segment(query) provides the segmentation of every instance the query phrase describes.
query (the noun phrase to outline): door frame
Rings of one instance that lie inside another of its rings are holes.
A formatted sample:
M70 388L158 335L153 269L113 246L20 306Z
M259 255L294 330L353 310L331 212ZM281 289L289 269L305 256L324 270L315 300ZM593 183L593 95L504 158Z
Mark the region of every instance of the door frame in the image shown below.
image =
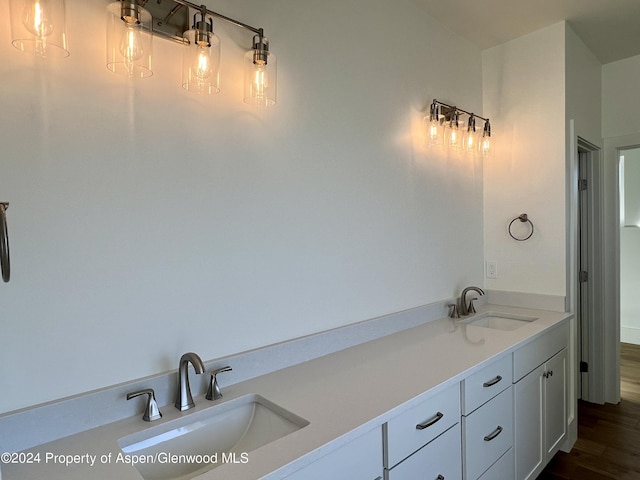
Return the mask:
M576 304L578 355L578 368L583 360L588 364L588 371L583 373L580 368L578 373L579 391L578 398L594 403L604 404L605 400L604 378L605 374L604 347L604 302L603 281L604 271L603 244L603 215L602 211L603 171L601 149L578 136L577 143L577 151L579 179L588 181L586 190L577 189L578 203L577 264L572 274L576 276ZM589 278L585 281L580 281L580 270L586 271Z

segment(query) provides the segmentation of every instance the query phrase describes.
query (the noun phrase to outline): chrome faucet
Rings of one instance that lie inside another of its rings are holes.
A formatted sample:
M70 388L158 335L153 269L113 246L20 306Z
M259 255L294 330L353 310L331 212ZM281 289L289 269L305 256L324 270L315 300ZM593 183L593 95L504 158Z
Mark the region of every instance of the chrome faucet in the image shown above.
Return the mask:
M465 288L462 292L459 299L458 306L458 314L461 316L466 316L471 313L475 313L475 309L473 303L477 298L471 299L467 305L466 296L469 291L474 291L483 296L485 293L481 288L473 286Z
M192 352L183 354L179 362L178 375L178 390L175 405L179 410L184 411L194 407L195 406L190 389L188 370L188 363L192 364L197 374L202 374L205 370L204 364L199 356Z

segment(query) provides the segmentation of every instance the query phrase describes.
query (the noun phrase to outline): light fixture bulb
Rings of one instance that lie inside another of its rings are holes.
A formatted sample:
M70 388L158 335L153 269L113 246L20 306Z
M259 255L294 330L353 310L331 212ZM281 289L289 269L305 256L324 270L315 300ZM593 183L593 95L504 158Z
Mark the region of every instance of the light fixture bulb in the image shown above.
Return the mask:
M211 63L209 59L208 47L207 46L203 47L200 47L194 64L192 67L193 72L196 78L200 80L205 80L211 76Z
M447 142L447 145L451 148L455 150L459 149L461 145L461 133L459 129L458 113L454 111L452 115L451 120L448 127L449 127Z
M183 33L183 38L187 46L184 50L183 59L182 87L188 91L200 94L216 94L220 92L219 83L220 40L213 32L213 19L207 17L206 11L202 11L198 22L195 14L193 28Z
M259 103L265 102L265 93L268 87L268 78L264 64L256 64L254 71L254 80L253 84L255 100Z
M106 66L112 72L135 78L144 78L152 75L152 39L151 32L152 18L150 12L139 6L135 0L126 0L113 2L107 6L107 35Z
M27 30L38 38L43 39L51 35L55 29L51 18L51 14L46 0L32 0L26 2L22 14L22 20L23 24Z
M431 104L428 120L427 136L427 140L429 147L438 146L442 146L443 140L443 125L441 121L440 111L438 106L435 102Z
M480 152L483 157L488 157L490 153L491 149L491 128L489 120L486 120L483 130L482 139L479 146Z
M125 64L130 65L141 58L144 54L143 40L140 37L140 33L135 23L131 24L127 24L127 27L124 32L120 44L120 53L122 54Z
M475 115L470 115L466 130L463 139L463 147L466 152L470 153L474 153L477 149L477 139L476 128Z
M275 105L276 101L276 83L277 61L276 57L269 50L269 40L265 37L261 35L255 35L253 43L253 48L245 54L245 71L244 102L263 107Z

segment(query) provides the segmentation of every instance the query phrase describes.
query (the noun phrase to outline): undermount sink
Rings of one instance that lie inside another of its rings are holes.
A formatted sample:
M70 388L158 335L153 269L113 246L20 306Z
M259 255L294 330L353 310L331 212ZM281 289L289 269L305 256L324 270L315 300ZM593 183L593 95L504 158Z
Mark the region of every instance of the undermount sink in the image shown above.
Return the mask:
M144 430L119 439L118 443L123 453L130 456L134 465L145 480L187 480L226 463L247 463L249 459L249 452L283 437L308 425L309 422L258 395L252 394L229 401Z
M508 331L520 328L529 323L538 319L538 317L490 311L475 315L473 317L460 321L461 324L471 325L488 328Z

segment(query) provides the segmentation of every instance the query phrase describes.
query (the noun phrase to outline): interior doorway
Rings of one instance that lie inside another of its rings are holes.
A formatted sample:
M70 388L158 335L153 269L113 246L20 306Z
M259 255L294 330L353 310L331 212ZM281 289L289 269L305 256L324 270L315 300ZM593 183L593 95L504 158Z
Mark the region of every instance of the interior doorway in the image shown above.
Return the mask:
M602 251L603 246L602 235L603 230L602 215L602 168L600 150L594 145L578 137L577 149L578 177L578 222L576 287L577 293L576 312L578 335L578 363L579 371L577 391L578 398L595 403L604 403L604 392L603 381L604 373L603 336L602 332L604 323Z
M640 147L619 149L619 183L620 227L620 340L624 343L640 345L640 305L637 301L637 293L640 286L640 226L640 191L637 187L640 177Z

